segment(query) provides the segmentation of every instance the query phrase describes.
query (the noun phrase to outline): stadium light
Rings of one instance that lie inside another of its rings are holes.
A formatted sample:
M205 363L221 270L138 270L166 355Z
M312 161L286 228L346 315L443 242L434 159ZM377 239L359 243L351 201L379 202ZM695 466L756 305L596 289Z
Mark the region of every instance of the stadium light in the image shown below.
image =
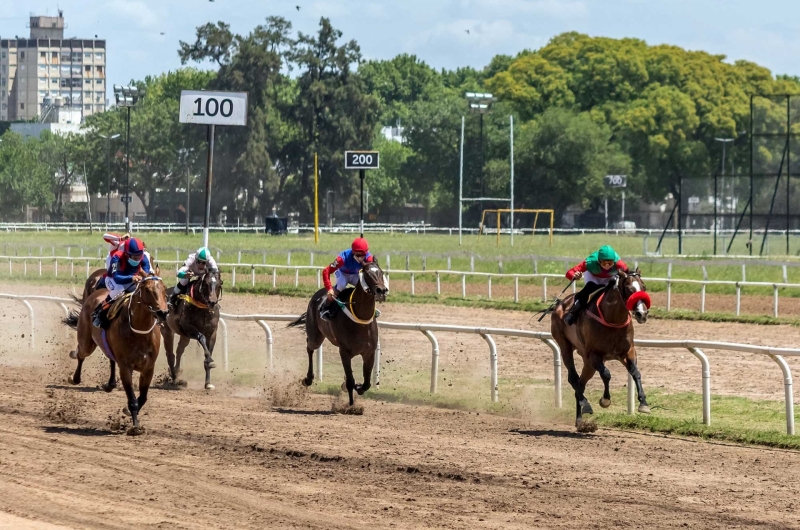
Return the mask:
M126 154L125 177L125 195L123 199L125 203L125 228L126 232L130 232L129 209L131 198L129 191L129 171L130 159L129 155L130 133L130 114L131 108L137 105L145 95L145 91L135 86L124 86L114 85L113 89L117 106L127 109L126 138Z

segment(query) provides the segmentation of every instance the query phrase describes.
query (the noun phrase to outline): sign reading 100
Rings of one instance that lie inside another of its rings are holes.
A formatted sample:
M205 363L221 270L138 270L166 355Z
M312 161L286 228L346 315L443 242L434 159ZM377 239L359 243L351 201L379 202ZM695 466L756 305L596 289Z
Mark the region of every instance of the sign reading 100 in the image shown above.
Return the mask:
M191 91L185 90L181 92L180 107L180 123L187 123L217 125L247 125L247 92L223 92Z
M345 151L345 169L379 169L379 151Z

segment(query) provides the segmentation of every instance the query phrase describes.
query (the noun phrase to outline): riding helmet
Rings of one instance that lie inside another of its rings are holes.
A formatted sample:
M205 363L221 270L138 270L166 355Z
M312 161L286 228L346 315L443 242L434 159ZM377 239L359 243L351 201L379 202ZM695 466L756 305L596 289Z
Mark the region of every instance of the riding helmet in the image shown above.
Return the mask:
M616 252L612 247L608 245L604 245L599 249L598 256L598 261L616 261Z
M144 245L142 241L137 238L131 238L126 241L126 254L133 257L140 256L144 253Z
M206 247L202 247L197 250L196 257L197 261L202 262L206 262L208 261L210 256L210 252L208 248Z
M352 251L357 252L361 252L365 253L369 250L369 246L367 240L363 238L359 237L354 240L351 246Z

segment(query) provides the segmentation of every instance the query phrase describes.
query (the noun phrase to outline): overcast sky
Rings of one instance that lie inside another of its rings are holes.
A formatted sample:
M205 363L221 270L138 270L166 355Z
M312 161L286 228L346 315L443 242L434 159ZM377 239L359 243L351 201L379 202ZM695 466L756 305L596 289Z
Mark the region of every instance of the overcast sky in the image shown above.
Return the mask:
M465 66L484 67L495 54L514 54L525 48L539 48L557 34L572 30L598 36L642 38L650 44L667 43L726 55L729 60L746 59L762 64L776 73L800 74L800 0L370 0L105 0L0 0L0 38L27 37L29 14L54 15L59 7L64 11L68 37L92 38L95 34L107 40L109 86L180 67L177 51L179 40L193 41L196 26L211 21L227 21L235 32L245 33L272 14L287 17L298 31L314 32L321 16L328 16L346 39L356 39L365 57L385 59L401 53L413 53L436 68Z

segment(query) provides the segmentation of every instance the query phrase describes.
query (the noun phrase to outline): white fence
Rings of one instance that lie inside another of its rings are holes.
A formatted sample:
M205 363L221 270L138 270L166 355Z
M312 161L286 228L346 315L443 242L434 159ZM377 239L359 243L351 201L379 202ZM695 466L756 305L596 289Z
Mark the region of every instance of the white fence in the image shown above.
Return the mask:
M541 281L542 295L543 300L548 300L548 281L564 283L564 276L559 274L509 274L444 270L408 270L387 268L385 272L387 277L394 276L408 277L410 281L409 294L416 297L416 280L420 277L435 278L437 296L442 294L442 277L460 277L461 293L462 298L467 298L467 278L483 278L486 283L486 295L489 300L493 299L493 281L502 280L513 281L513 301L517 304L520 300L520 279ZM744 287L771 288L773 297L772 316L777 319L780 315L780 292L784 289L800 289L800 284L784 282L765 282L718 280L699 280L671 278L671 267L667 278L645 277L647 283L660 283L665 285L666 295L666 311L671 311L673 285L694 285L700 287L700 297L699 312L706 313L707 287L712 285L732 287L735 289L735 301L732 308L736 316L741 315L741 304ZM317 289L322 286L321 267L301 265L252 264L232 263L219 263L220 268L231 270L231 287L235 287L237 282L242 283L242 273L237 279L237 269L244 272L244 277L254 288L258 274L271 273L271 284L274 289L278 284L278 271L290 271L294 273L294 286L298 287L300 283L300 271L315 271ZM46 257L0 256L0 261L8 261L8 275L14 276L14 263L22 264L22 276L28 276L29 261L32 270L29 274L42 276L43 262L53 262L56 277L58 277L59 261L69 264L71 277L75 277L75 267L84 268L86 278L90 275L94 267L103 267L105 258L89 257ZM158 260L159 265L169 265L177 268L183 264L183 260ZM575 293L576 287L574 283L572 289Z
M491 400L495 402L499 400L498 375L498 352L493 336L511 336L540 340L551 349L553 356L555 406L560 408L562 404L562 374L559 348L549 333L523 330L420 323L401 323L378 321L379 328L422 332L431 343L430 393L438 392L439 344L434 332L470 333L480 335L486 342L489 348L489 367ZM787 434L795 435L792 373L783 356L800 357L800 349L788 348L775 348L723 342L683 340L658 340L638 339L634 342L638 348L673 348L686 349L700 361L701 368L702 415L704 424L711 425L710 364L704 350L731 351L767 355L780 367L784 382L784 394ZM300 315L238 315L221 313L220 323L222 330L224 370L229 371L229 352L227 320L256 322L264 331L266 338L266 361L270 371L274 368L274 344L272 331L268 322L291 322ZM34 295L17 295L0 293L0 298L18 300L26 306L30 322L30 349L35 350L35 313L30 301L45 301L58 304L68 314L67 303L71 303L72 299ZM635 412L635 385L629 375L627 387L627 408L629 415ZM380 385L380 369L381 361L379 340L373 372L376 386ZM315 370L319 379L323 378L322 347L315 354Z

